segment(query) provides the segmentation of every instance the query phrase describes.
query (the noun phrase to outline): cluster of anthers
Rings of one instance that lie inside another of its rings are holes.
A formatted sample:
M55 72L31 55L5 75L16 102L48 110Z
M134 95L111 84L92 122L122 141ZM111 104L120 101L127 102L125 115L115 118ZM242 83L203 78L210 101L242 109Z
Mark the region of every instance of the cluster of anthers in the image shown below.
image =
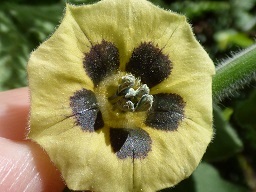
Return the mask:
M149 110L152 106L153 102L153 96L149 94L150 90L146 84L141 84L140 80L135 78L132 74L130 74L122 77L119 85L115 95L109 97L109 101L113 104L114 108L124 112L136 112L145 111Z

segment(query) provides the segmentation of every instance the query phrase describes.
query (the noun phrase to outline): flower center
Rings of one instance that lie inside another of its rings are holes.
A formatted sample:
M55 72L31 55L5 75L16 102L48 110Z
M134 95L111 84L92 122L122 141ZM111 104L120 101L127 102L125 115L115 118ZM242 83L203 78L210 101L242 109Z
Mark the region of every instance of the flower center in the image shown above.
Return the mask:
M118 85L116 93L110 97L108 99L112 105L113 105L114 109L119 110L123 112L138 112L145 111L149 110L152 106L153 102L153 96L149 94L150 90L146 84L141 84L140 80L136 79L133 75L129 74L122 77L119 84Z

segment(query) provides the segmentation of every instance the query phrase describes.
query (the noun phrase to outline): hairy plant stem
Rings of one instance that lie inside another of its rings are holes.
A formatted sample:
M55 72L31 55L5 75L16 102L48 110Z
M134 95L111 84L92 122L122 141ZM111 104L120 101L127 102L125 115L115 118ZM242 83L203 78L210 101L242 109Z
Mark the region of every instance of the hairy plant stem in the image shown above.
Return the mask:
M250 47L234 55L230 58L225 61L216 68L216 74L213 79L212 92L213 90L213 98L216 103L226 97L230 97L236 92L247 84L251 82L251 80L256 79L256 44L255 44Z

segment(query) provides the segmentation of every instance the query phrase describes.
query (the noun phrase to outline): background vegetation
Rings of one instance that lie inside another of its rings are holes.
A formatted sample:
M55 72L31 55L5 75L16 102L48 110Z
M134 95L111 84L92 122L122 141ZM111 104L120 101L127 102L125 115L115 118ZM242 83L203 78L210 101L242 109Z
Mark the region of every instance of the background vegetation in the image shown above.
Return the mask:
M256 83L255 79L239 91L234 93L231 98L227 98L215 104L214 111L214 120L215 138L209 147L202 162L192 176L182 182L174 188L161 190L165 192L169 191L196 192L237 192L256 191ZM66 1L64 0L1 0L0 5L0 91L25 86L27 85L26 72L26 65L30 52L34 49L52 33L61 20ZM230 0L202 1L204 0L184 1L152 0L150 1L166 9L169 9L186 15L192 25L197 38L208 52L215 63L217 65L230 56L242 49L255 43L254 39L256 34L256 0ZM91 3L96 0L70 0L69 2L74 4Z

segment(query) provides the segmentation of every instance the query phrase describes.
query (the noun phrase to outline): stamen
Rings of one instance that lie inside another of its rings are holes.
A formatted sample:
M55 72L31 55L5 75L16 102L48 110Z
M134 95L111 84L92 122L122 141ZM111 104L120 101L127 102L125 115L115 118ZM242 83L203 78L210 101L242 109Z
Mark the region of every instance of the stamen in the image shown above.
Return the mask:
M135 77L132 75L127 75L123 77L122 76L121 83L118 88L117 93L118 94L125 90L125 89L133 87L135 83Z
M152 106L153 102L153 96L149 94L150 90L146 84L140 84L140 80L135 78L133 75L129 74L122 77L120 84L119 84L116 92L114 96L109 97L109 100L112 104L114 108L119 110L123 112L138 112L145 111L149 110Z
M152 106L153 102L153 96L148 94L146 94L142 96L137 105L135 109L135 111L145 111L149 110Z

